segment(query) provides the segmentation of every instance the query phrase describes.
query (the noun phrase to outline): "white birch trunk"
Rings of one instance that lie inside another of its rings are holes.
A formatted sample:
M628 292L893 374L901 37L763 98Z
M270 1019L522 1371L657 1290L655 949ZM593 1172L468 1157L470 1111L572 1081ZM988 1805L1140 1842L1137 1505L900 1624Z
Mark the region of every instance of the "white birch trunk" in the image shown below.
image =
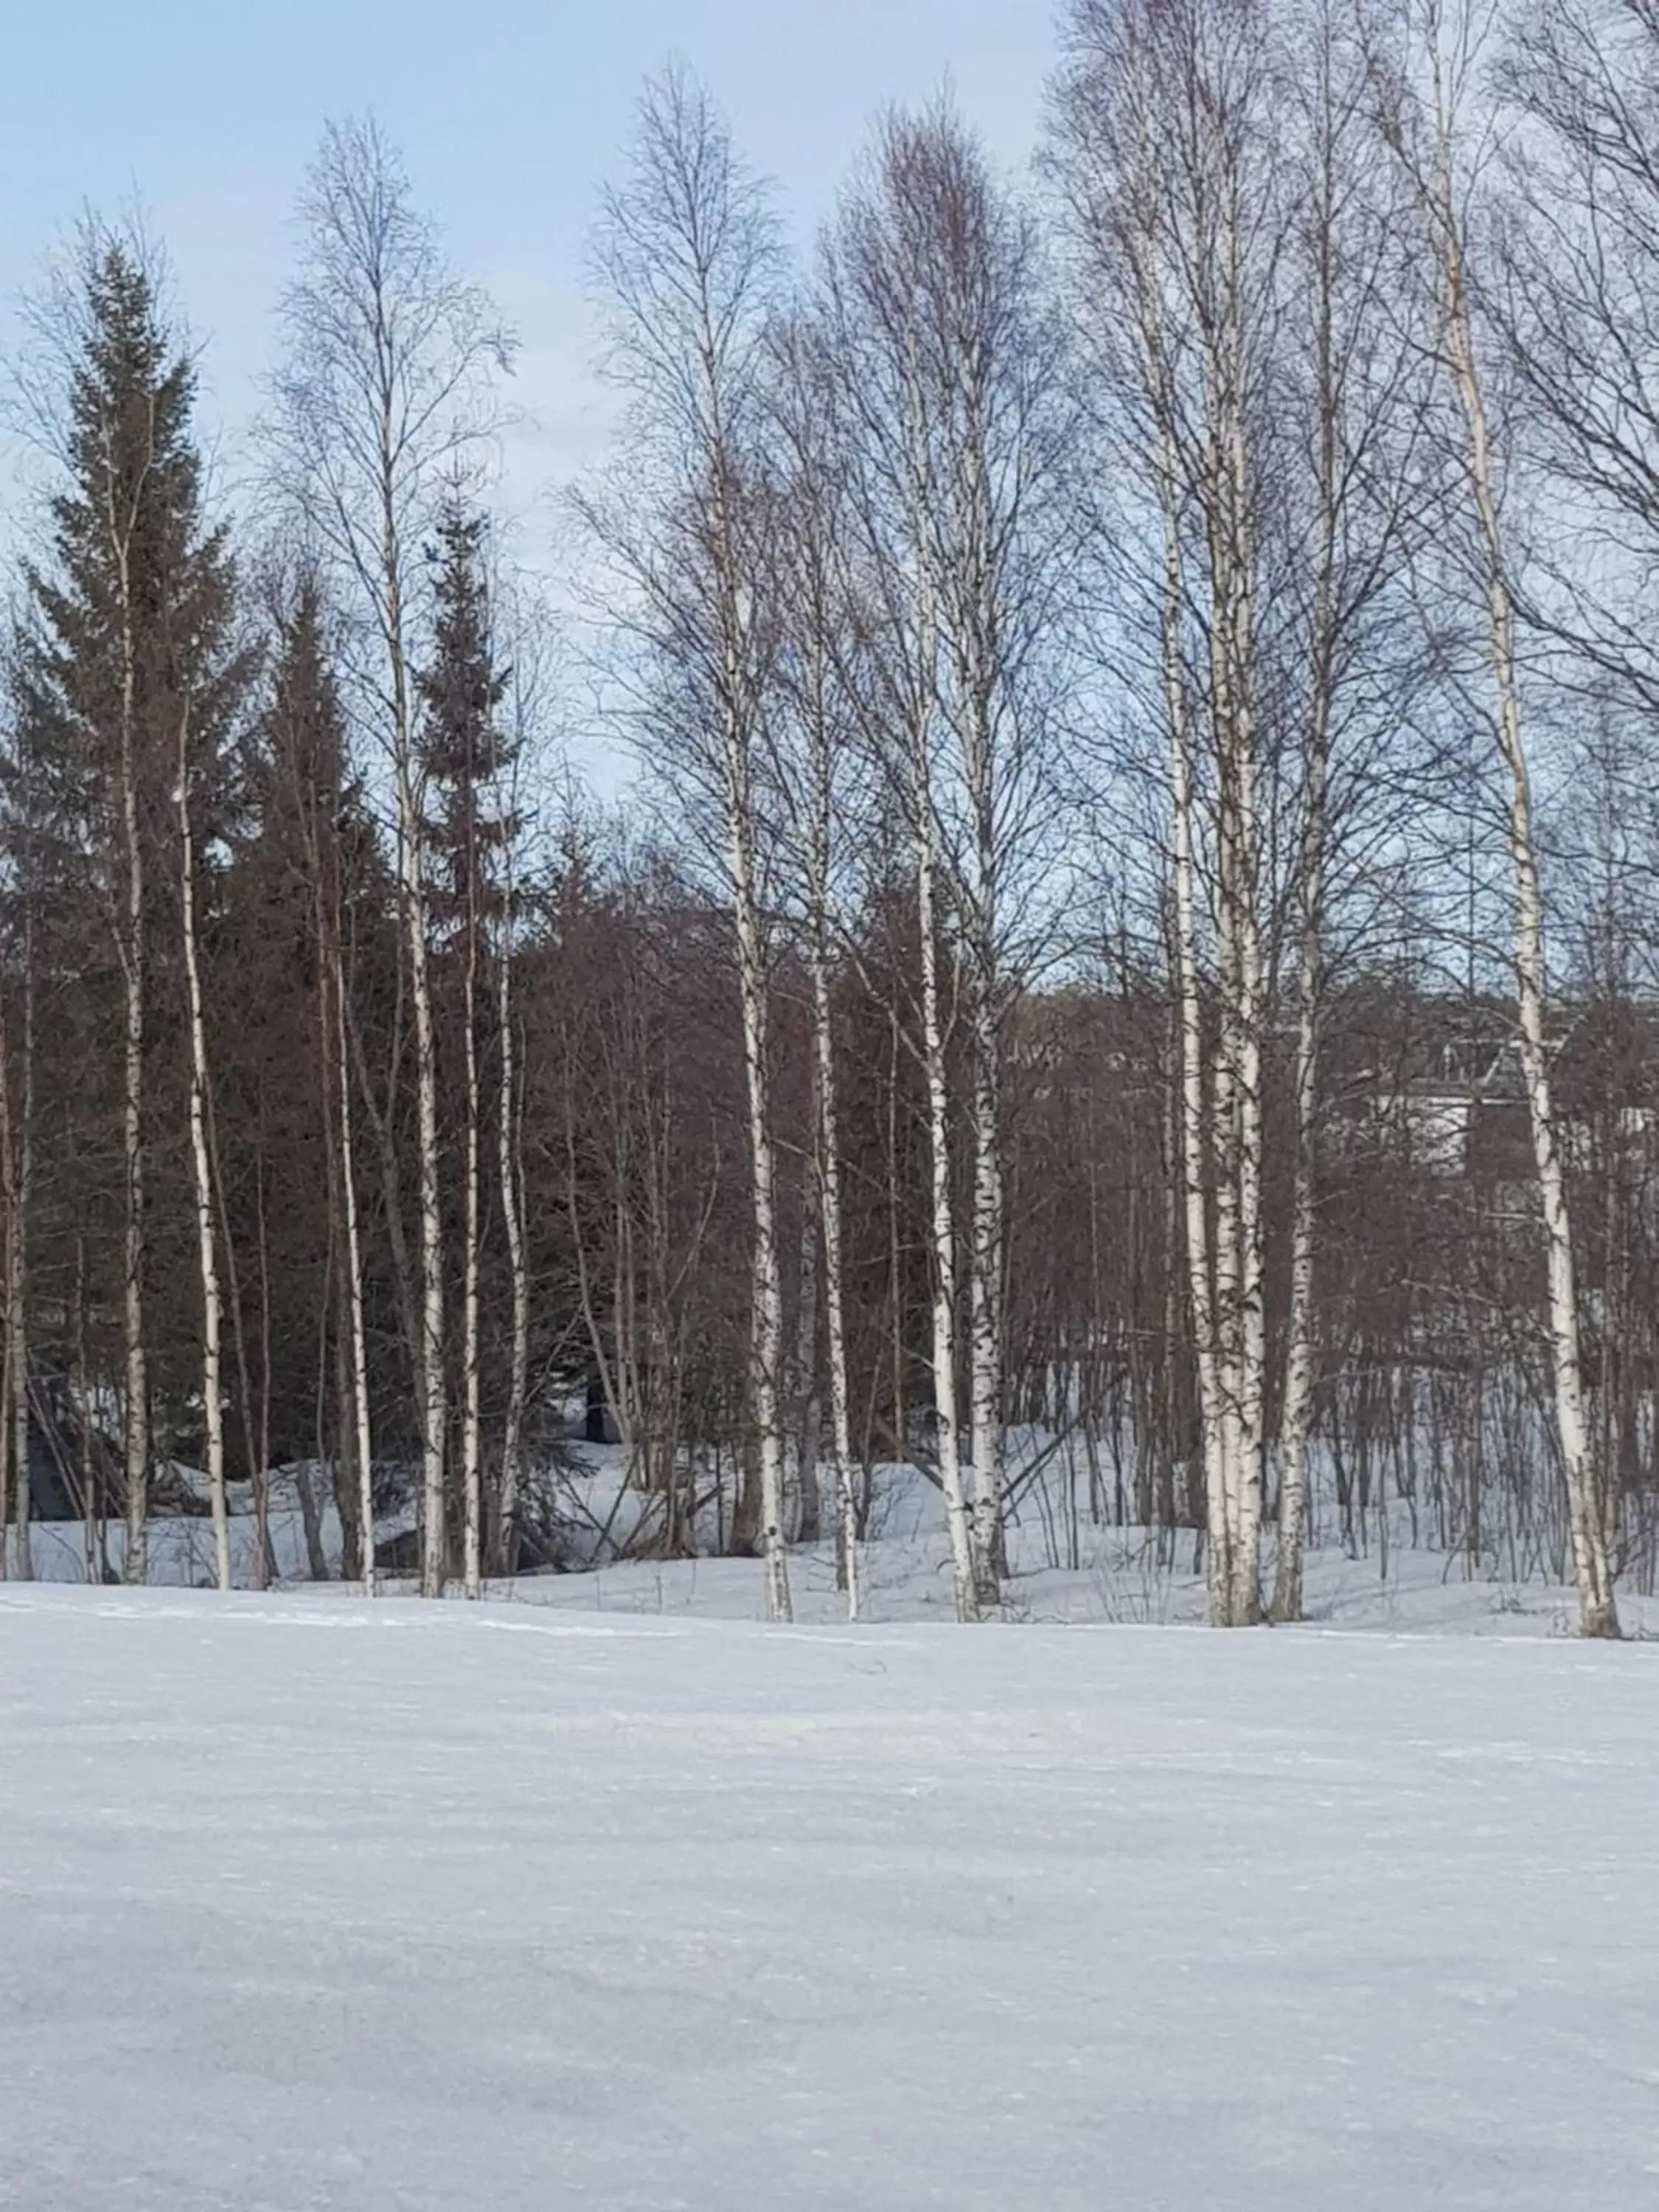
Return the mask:
M403 827L405 921L415 1024L417 1092L417 1133L421 1266L418 1382L421 1398L422 1445L421 1595L428 1599L442 1596L446 1579L447 1542L445 1486L447 1397L444 1368L444 1285L434 1032L428 966L427 910L422 858L422 833L405 760L398 780L404 817Z
M1259 838L1255 784L1254 738L1248 708L1241 697L1240 834L1244 853L1239 883L1237 1139L1238 1183L1237 1460L1231 1557L1232 1626L1250 1626L1261 1618L1261 1550L1265 1459L1265 1326L1263 1231L1261 1200L1262 1152L1261 1092L1262 977L1255 863Z
M27 1219L33 1179L34 1085L34 988L33 921L26 888L24 899L20 1091L15 1147L9 1121L10 1066L0 1067L0 1081L6 1088L6 1141L10 1190L8 1370L12 1382L9 1410L15 1473L14 1504L17 1530L15 1573L21 1581L33 1579L30 1451ZM0 1579L7 1573L5 1511L0 1507Z
M420 1591L424 1598L443 1595L447 1566L445 1310L435 1037L429 974L428 916L424 868L424 830L415 779L402 571L402 546L397 517L398 463L389 393L382 405L380 424L380 613L392 694L393 762L397 797L400 898L415 1025L420 1267L416 1369L422 1431L421 1545Z
M1488 422L1476 357L1452 161L1451 119L1437 45L1434 55L1434 175L1430 212L1439 267L1446 343L1467 434L1466 464L1486 562L1489 646L1498 707L1499 744L1510 785L1509 833L1514 880L1514 945L1521 1058L1547 1246L1547 1318L1556 1423L1566 1489L1574 1574L1583 1636L1612 1638L1620 1632L1583 1393L1573 1244L1549 1075L1545 1027L1541 898L1533 827L1528 767L1522 733L1513 618L1493 478Z
M727 855L736 924L752 1182L751 1324L750 1390L759 1461L763 1550L768 1620L787 1622L792 1617L785 1533L785 1462L780 1389L784 1332L776 1218L775 1150L770 1126L767 962L754 872L750 769L745 738L728 714L724 732Z
M968 421L953 457L961 542L955 545L950 586L956 602L957 723L971 837L969 882L965 887L972 1048L972 1194L969 1242L970 1356L969 1395L973 1545L978 1601L982 1607L999 1604L1004 1463L1002 1419L1005 1175L1001 1146L1000 920L997 811L1000 773L997 690L998 579L993 547L996 534L987 477L987 422L978 363L968 371Z
M799 1293L795 1321L792 1401L794 1412L795 1462L795 1541L814 1547L822 1537L822 1495L819 1474L823 1407L818 1385L817 1360L820 1231L818 1218L821 1179L813 1172L802 1194L798 1260Z
M1159 465L1165 544L1161 655L1169 744L1173 920L1178 1006L1179 1164L1206 1496L1207 1594L1212 1624L1224 1626L1228 1601L1230 1550L1222 1392L1209 1218L1205 1190L1206 1098L1197 940L1190 737L1180 646L1181 589L1179 530L1168 447Z
M209 1064L198 938L195 853L189 798L188 713L180 718L176 803L179 832L181 925L191 1044L188 1113L203 1309L202 1387L208 1477L217 1587L223 1592L231 1587L222 1396L222 1304L217 1260L213 1181L208 1130Z
M137 783L135 675L130 592L124 551L119 565L123 629L123 665L120 797L125 869L125 925L117 930L124 985L124 1074L123 1139L125 1184L123 1327L125 1394L125 1436L126 1538L122 1578L131 1584L147 1580L150 1446L143 1293L146 1187L143 1156L143 1062L146 964L143 941L145 884Z
M1334 679L1334 598L1337 556L1336 427L1340 400L1332 315L1337 179L1330 108L1329 46L1320 58L1322 100L1316 282L1315 473L1317 533L1310 647L1310 694L1298 884L1297 1031L1294 1073L1295 1156L1292 1203L1290 1302L1280 1437L1277 1547L1270 1619L1281 1624L1302 1619L1308 1517L1308 1456L1316 1374L1315 1310L1318 1095L1328 771Z
M974 1179L970 1246L970 1430L973 1473L972 1532L977 1599L981 1608L999 1604L1004 1463L1002 1423L1002 1298L1004 1182L1000 1146L1000 1037L984 964L975 981Z
M377 1592L373 1474L373 1449L366 1342L360 1226L355 1172L354 1122L349 1048L345 978L337 912L331 920L330 952L336 1030L339 1170L345 1242L351 1385L362 1531L362 1565L365 1595L373 1599Z
M1261 834L1256 781L1249 462L1243 409L1245 354L1236 183L1229 173L1222 182L1217 276L1221 289L1220 330L1205 355L1205 383L1210 418L1204 490L1209 553L1212 708L1218 777L1218 927L1220 1034L1214 1097L1218 1159L1216 1296L1221 1349L1222 1449L1227 1531L1224 1618L1228 1626L1249 1626L1261 1618L1260 1559L1264 1474L1265 1326L1261 1199L1262 963L1257 903Z
M1320 892L1316 881L1305 892L1298 978L1298 1021L1295 1068L1296 1157L1292 1206L1290 1304L1281 1437L1277 1553L1270 1616L1276 1623L1299 1620L1304 1611L1304 1570L1307 1530L1307 1468L1315 1373L1314 1316L1316 1147L1320 981L1317 906Z
M463 1421L461 1447L464 1503L464 1586L465 1597L475 1600L482 1596L483 1518L481 1426L479 1327L481 1206L480 1201L480 1099L476 1033L478 941L475 875L470 891L464 994L465 1109L465 1237L462 1335Z
M1229 1279L1232 1225L1225 1195L1228 1169L1224 1085L1218 1066L1213 1087L1206 1076L1200 984L1192 732L1182 647L1184 596L1175 398L1151 234L1139 228L1131 238L1131 264L1142 365L1155 428L1153 465L1163 536L1160 622L1160 672L1167 734L1171 848L1171 916L1176 1005L1177 1160L1204 1479L1207 1613L1212 1626L1225 1626L1230 1616L1231 1583L1232 1376L1223 1346L1223 1290ZM1206 1194L1206 1170L1212 1154L1219 1170L1213 1233ZM1219 962L1225 1001L1226 939L1224 901ZM1143 142L1138 158L1150 164L1155 149Z
M951 1184L950 1106L939 984L937 930L938 853L924 726L917 734L915 793L917 888L922 987L922 1050L928 1098L931 1164L931 1230L933 1250L933 1356L938 1462L951 1557L955 1610L960 1621L977 1620L979 1613L972 1527L962 1477L957 1372L957 1255Z
M529 1312L516 1064L511 981L511 879L509 872L504 918L497 949L496 998L500 1077L499 1097L498 1162L503 1217L507 1244L511 1290L511 1342L509 1384L502 1445L497 1546L499 1571L511 1574L516 1560L523 1430L528 1378Z
M827 954L820 915L814 921L812 955L814 1036L817 1096L817 1169L820 1188L820 1224L823 1249L825 1315L831 1433L835 1456L834 1486L837 1513L837 1567L845 1591L848 1620L859 1619L861 1601L858 1499L854 1481L846 1340L838 1109Z
M939 890L943 869L935 797L932 744L939 649L937 579L929 515L932 469L927 444L927 403L909 337L905 398L913 578L913 698L909 711L909 798L915 848L921 981L922 1060L928 1100L932 1267L932 1337L938 1472L945 1511L956 1615L964 1623L980 1618L973 1522L962 1468L962 1425L957 1383L957 1262L949 1080L939 970Z

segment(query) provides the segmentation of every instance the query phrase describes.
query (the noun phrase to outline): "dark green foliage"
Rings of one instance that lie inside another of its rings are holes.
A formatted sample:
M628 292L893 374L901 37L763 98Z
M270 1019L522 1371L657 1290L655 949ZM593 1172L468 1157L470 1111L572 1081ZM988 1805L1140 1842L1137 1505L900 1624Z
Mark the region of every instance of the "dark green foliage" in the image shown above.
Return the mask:
M469 914L481 925L500 915L501 860L517 826L500 799L500 785L512 767L515 747L500 726L499 712L511 675L496 663L492 639L484 520L456 499L446 506L429 556L434 565L435 607L430 655L417 684L422 713L417 751L427 796L426 828L432 913L441 935L464 927Z
M69 296L73 320L64 394L65 483L50 502L50 551L23 571L27 605L11 651L12 739L3 768L10 930L19 954L25 921L35 983L38 1053L31 1277L40 1359L67 1364L82 1303L94 1376L116 1379L125 1190L121 1146L123 1012L128 974L143 969L146 1270L153 1420L159 1449L189 1449L198 1375L199 1317L185 1135L186 1060L177 799L181 757L187 766L198 863L198 908L204 958L211 966L222 930L222 864L241 803L232 740L252 671L236 634L235 577L225 531L204 518L200 459L191 435L195 374L167 328L148 270L121 240L91 234ZM136 847L139 891L136 925L131 909Z

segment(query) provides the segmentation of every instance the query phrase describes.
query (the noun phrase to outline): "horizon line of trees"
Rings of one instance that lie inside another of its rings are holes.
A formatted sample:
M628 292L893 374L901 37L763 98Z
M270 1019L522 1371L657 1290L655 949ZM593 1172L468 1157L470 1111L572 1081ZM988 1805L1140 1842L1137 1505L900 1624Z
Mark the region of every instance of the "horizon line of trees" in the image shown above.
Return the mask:
M219 1585L232 1581L232 1496L251 1485L256 1583L270 1576L272 1474L295 1466L312 1572L335 1512L349 1578L415 1570L426 1596L562 1557L562 1412L578 1393L621 1442L642 1540L673 1554L706 1541L762 1559L769 1616L789 1617L791 1547L829 1538L854 1615L876 1467L908 1460L936 1486L957 1617L998 1608L1011 1523L1041 1495L1050 1549L1076 1564L1083 1521L1194 1537L1218 1626L1301 1618L1309 1543L1416 1540L1573 1582L1586 1635L1617 1635L1616 1579L1655 1577L1659 1063L1652 580L1659 552L1659 5L1634 0L1067 0L1036 191L1016 190L949 103L880 119L805 267L704 89L677 69L650 82L595 245L623 426L609 463L570 495L605 729L635 749L647 781L629 811L561 795L560 640L503 556L489 465L512 343L485 295L457 276L375 125L331 124L301 196L301 246L261 428L258 527L221 511L195 440L195 368L143 241L94 222L33 315L30 417L53 474L17 576L0 726L0 1570L25 1575L42 1470L84 1521L87 1572L146 1577L148 1529L177 1462L201 1468ZM412 1555L374 1530L412 1506ZM1063 1516L1042 1485L1065 1443Z

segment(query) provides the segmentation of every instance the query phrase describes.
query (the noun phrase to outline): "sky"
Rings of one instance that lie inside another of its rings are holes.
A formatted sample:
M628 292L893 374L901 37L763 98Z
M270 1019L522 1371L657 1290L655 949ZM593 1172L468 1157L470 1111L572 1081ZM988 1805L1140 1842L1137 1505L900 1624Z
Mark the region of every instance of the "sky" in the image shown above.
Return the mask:
M492 290L521 340L512 401L526 420L507 455L506 496L532 564L552 531L550 491L596 457L605 438L606 404L595 385L585 252L601 185L618 167L641 79L675 54L713 88L749 161L776 181L792 229L805 240L827 210L872 115L889 102L922 102L947 83L999 161L1018 172L1029 161L1054 40L1049 0L11 0L0 56L0 347L16 335L18 301L86 206L110 213L137 202L170 256L180 307L202 350L201 426L229 486L274 340L273 313L294 246L289 221L297 185L325 116L371 108L405 157L417 199L443 223L452 260ZM0 481L0 501L16 507L19 462L14 444Z

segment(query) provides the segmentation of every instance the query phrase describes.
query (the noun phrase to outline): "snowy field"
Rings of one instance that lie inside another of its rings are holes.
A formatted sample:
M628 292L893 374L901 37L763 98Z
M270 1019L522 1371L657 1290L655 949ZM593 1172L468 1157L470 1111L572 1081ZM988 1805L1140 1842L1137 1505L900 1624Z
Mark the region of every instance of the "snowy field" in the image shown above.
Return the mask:
M1407 1509L1396 1500L1389 1527L1368 1522L1364 1554L1352 1557L1340 1542L1334 1504L1315 1493L1316 1533L1306 1561L1306 1611L1315 1626L1389 1632L1571 1636L1577 1620L1577 1601L1536 1553L1499 1540L1478 1560L1413 1543ZM1201 1623L1207 1600L1194 1534L1096 1526L1066 1508L1066 1485L1057 1478L1024 1491L1006 1529L1011 1574L1004 1589L1004 1618L1030 1625L1167 1626ZM757 1621L764 1616L763 1581L757 1562L718 1556L717 1530L705 1514L697 1559L615 1556L639 1547L641 1500L625 1484L622 1455L611 1448L583 1448L589 1472L569 1479L561 1494L569 1557L586 1571L529 1574L490 1586L491 1601L589 1611ZM881 1468L862 1563L864 1610L870 1621L888 1625L953 1619L949 1555L938 1491L909 1469ZM214 1576L212 1528L205 1517L160 1517L150 1522L149 1581L167 1588L210 1588ZM796 1617L803 1625L832 1625L845 1617L845 1600L836 1586L832 1545L792 1548L789 1570ZM308 1552L288 1470L276 1480L270 1522L275 1575L283 1585L304 1587ZM83 1579L85 1542L78 1523L33 1524L33 1571L49 1583ZM234 1582L245 1589L254 1581L255 1525L250 1510L234 1510L229 1526ZM1626 1632L1659 1638L1659 1600L1626 1582L1618 1593ZM341 1527L318 1481L319 1549L331 1575L341 1574ZM101 1535L106 1571L119 1573L124 1530L112 1522ZM408 1510L383 1518L380 1540L413 1526Z
M1539 2212L1659 2202L1659 1650L1526 1638L915 1625L771 1632L750 1623L536 1608L13 1587L0 1593L0 1883L4 1914L0 2203L40 2212Z

